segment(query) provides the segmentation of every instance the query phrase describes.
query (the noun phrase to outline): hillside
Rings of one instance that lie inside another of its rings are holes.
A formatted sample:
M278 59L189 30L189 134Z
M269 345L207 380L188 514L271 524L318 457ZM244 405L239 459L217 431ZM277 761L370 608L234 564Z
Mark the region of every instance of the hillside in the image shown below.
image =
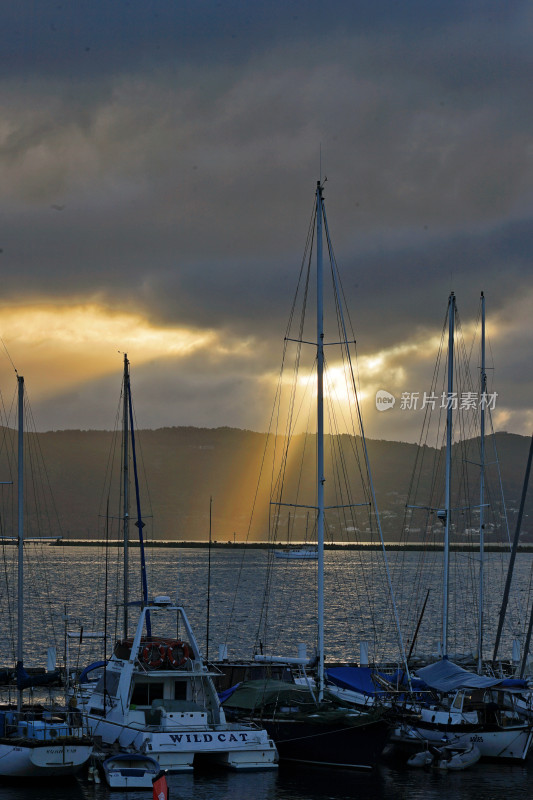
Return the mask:
M209 502L213 498L213 538L220 541L243 540L246 536L266 438L265 434L230 428L207 429L174 427L136 432L140 459L141 484L150 488L143 490L143 515L152 519L154 537L160 539L206 540L209 530ZM64 536L71 538L101 538L108 493L110 514L121 517L121 508L115 491L106 489L106 473L117 436L111 432L67 430L35 434L47 468L48 477ZM417 452L415 445L396 442L373 440L368 445L377 497L386 538L392 541L400 540L405 506ZM512 534L520 500L530 438L499 432L496 442ZM418 498L428 495L432 475L428 465L439 455L431 448L424 448L424 468L419 479ZM533 540L533 493L529 492L523 527L523 541ZM253 539L266 539L266 523L261 516L250 533ZM477 467L469 465L472 502L477 498ZM267 490L259 492L256 506L268 507ZM116 447L114 474L116 483L120 458L120 447ZM288 491L297 478L293 473L288 478ZM502 540L500 534L493 532L492 541ZM326 503L334 501L329 495L326 483ZM312 463L304 476L311 479ZM342 447L349 446L348 437L343 437Z

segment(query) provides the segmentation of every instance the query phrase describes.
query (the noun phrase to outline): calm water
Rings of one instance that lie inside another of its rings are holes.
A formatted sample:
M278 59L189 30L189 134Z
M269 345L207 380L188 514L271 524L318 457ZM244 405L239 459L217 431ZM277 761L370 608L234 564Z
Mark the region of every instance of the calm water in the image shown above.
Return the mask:
M315 800L353 798L391 800L410 798L493 798L531 796L533 762L524 767L477 765L466 772L446 775L385 765L370 776L345 771L280 769L277 773L236 774L223 772L170 776L171 797L201 800ZM265 550L238 551L213 550L211 556L209 654L216 658L219 643L227 642L230 656L249 657L256 642L261 641L265 651L296 655L297 642L305 642L310 653L315 643L315 601L316 563L274 561ZM97 548L39 548L29 545L26 574L26 665L44 666L46 646L51 643L63 654L65 627L78 634L69 644L71 664L81 667L103 656L102 644L80 640L80 630L102 630L106 595L109 640L122 630L122 609L115 604L122 587L121 551L102 552ZM358 660L360 640L369 641L371 656L398 659L398 646L380 553L327 551L326 558L326 649L329 660ZM404 641L409 645L428 587L431 591L416 646L419 653L435 652L440 622L440 555L425 556L422 571L419 553L391 554L389 567L397 594L398 613L402 621ZM150 594L167 593L184 604L203 651L206 644L208 550L155 549L148 552ZM452 554L450 609L450 652L471 652L476 642L477 593L474 586L477 573L477 558ZM97 800L150 797L150 792L111 793L104 785L94 785L82 779L51 786L0 784L0 800L93 798ZM528 623L517 602L528 595L532 556L520 554L502 654L510 653L511 639ZM507 563L499 554L489 554L487 562L488 605L485 631L486 649L490 648ZM13 661L12 598L5 594L0 605L0 628L6 665ZM138 592L138 552L133 550L131 569L132 593ZM6 552L5 575L13 577L15 552L13 547ZM136 616L134 607L131 612L132 634ZM65 626L65 608L69 617ZM265 594L267 575L269 591Z
M298 642L306 643L309 654L316 644L316 562L273 559L267 550L211 550L209 657L216 658L219 644L227 643L230 657L248 658L261 641L265 652L296 655ZM69 616L67 627L72 631L103 630L106 594L109 641L122 634L122 607L116 604L122 593L122 553L112 548L107 557L101 548L27 546L26 566L25 620L25 664L43 667L46 645L55 644L60 655L64 651L65 607ZM325 551L325 648L328 661L358 661L360 641L368 641L371 658L398 660L399 646L381 552ZM441 553L390 552L389 569L394 588L405 648L409 648L424 600L429 599L416 642L415 653L424 656L436 653L441 621ZM205 655L206 643L208 550L151 549L147 554L149 595L167 594L184 605ZM478 555L451 553L449 654L469 654L477 647L477 585ZM519 553L500 655L510 657L512 638L523 633L529 620L519 605L528 606L533 555ZM484 653L490 655L507 568L507 557L491 552L486 557ZM0 633L6 664L14 660L13 599L0 593ZM86 640L80 648L78 638L69 646L73 663L82 665L103 655L101 644L91 652ZM130 596L137 600L140 593L138 550L132 550L130 565ZM6 549L5 571L16 586L15 548ZM137 611L131 607L129 633L133 634Z
M478 764L466 771L447 774L381 766L371 776L339 770L333 771L322 769L281 769L276 773L237 774L222 772L188 775L171 775L168 780L171 799L220 800L331 800L406 800L458 800L501 800L505 798L530 798L533 775L532 764L525 767L503 767L492 765ZM96 786L83 779L72 779L52 786L45 786L41 783L0 785L0 799L5 800L149 800L151 791L112 792L102 784Z

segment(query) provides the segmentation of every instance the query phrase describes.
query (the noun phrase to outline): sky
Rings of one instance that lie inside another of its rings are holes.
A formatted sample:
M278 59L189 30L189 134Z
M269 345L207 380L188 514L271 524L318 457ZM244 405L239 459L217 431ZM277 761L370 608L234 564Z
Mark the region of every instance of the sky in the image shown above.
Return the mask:
M373 438L417 441L422 421L421 410L401 408L400 396L429 389L450 290L455 292L467 349L477 340L480 291L486 296L490 391L498 392L493 418L496 429L530 435L533 427L532 399L533 111L531 100L533 9L526 1L391 0L267 0L263 3L201 0L18 1L3 8L0 32L0 259L2 282L0 297L0 387L7 406L15 387L13 366L24 375L38 430L112 428L119 398L123 353L128 352L139 427L182 425L267 429L288 317L305 243L317 179L327 177L324 189L329 226L357 340L358 368L366 433ZM374 397L379 389L394 395L395 408L379 412Z

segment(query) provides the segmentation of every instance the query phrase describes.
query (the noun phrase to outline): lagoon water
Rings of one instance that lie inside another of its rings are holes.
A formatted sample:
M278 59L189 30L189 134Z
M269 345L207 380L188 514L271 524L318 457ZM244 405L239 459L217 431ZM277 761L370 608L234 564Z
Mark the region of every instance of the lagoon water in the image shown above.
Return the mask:
M342 800L346 798L393 800L407 798L467 798L474 800L529 796L533 773L533 760L524 766L476 765L464 773L450 774L409 770L396 764L383 764L371 776L341 770L281 768L275 773L236 774L223 772L169 776L172 800L193 797L197 800ZM227 643L230 657L250 658L255 644L266 652L296 655L298 642L305 642L310 654L315 644L315 601L316 563L275 560L267 550L212 549L209 595L209 656L216 659L219 644ZM77 634L69 640L70 663L78 668L103 657L102 643L84 638L88 630L103 630L106 593L108 641L122 634L122 607L116 605L122 586L122 551L85 547L36 547L28 544L25 641L27 666L44 666L47 644L54 643L61 654L65 645L64 627ZM398 645L381 553L327 551L325 570L326 596L326 652L329 661L358 661L360 640L368 641L371 656L398 662ZM443 554L390 553L389 570L396 589L397 612L402 621L404 643L408 648L426 595L428 600L415 651L425 655L435 652L440 630L440 564ZM148 550L148 582L151 595L165 592L185 606L201 648L205 654L207 629L207 571L209 554L206 549L153 549ZM476 555L452 554L450 605L450 653L471 653L476 645L477 601L475 588L478 560ZM111 793L103 784L94 786L83 778L48 786L0 783L0 800L31 800L147 798L150 792ZM528 598L532 555L519 554L507 627L501 653L509 656L512 638L528 624L525 614L519 610L519 598ZM506 568L506 558L490 553L486 565L488 603L485 625L485 649L490 651ZM11 663L13 630L10 610L13 601L4 599L0 618L6 665ZM131 592L139 592L138 550L131 551ZM15 548L6 548L5 574L14 572ZM130 635L137 617L134 606L130 612ZM65 607L69 617L65 626Z
M405 767L380 766L371 774L362 774L341 770L280 768L277 772L242 774L217 772L169 776L168 782L171 800L279 800L456 800L492 800L530 798L533 778L533 763L529 762L526 766L499 766L491 764L478 764L466 771L456 773L410 770ZM42 782L0 784L0 800L151 800L151 791L112 792L104 784L94 785L82 777L45 786Z

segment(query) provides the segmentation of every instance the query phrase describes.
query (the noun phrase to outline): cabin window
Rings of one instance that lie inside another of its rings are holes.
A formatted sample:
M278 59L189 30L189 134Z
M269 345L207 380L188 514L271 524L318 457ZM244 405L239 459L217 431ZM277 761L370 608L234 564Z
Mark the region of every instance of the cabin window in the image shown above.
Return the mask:
M121 673L110 670L106 670L100 677L94 689L95 693L105 694L114 697L116 697Z
M130 703L131 705L142 706L150 706L154 700L163 698L163 682L139 682L134 685Z
M174 700L185 700L187 692L186 681L175 681L174 688Z
M458 692L455 697L452 704L452 708L456 711L461 711L463 703L463 694L460 692Z

